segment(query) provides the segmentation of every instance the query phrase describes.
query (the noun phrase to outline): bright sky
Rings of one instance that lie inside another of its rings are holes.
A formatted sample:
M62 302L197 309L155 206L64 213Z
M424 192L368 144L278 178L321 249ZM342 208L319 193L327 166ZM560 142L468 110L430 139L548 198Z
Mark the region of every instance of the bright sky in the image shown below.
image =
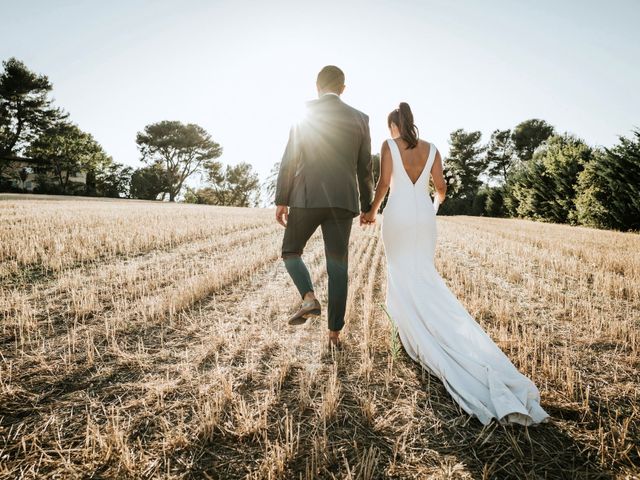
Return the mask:
M304 101L316 98L315 77L324 64L336 64L345 71L347 88L342 100L369 114L374 153L388 136L385 116L402 100L411 104L422 138L433 141L445 155L450 132L458 128L482 131L485 142L494 129L510 128L531 117L546 119L559 130L573 132L591 144L609 146L640 124L640 1L636 0L523 0L451 1L415 0L319 1L87 0L1 0L0 60L15 56L34 71L48 75L54 86L56 104L66 109L81 128L93 134L115 161L140 167L134 136L148 124L167 119L200 124L224 147L223 163L250 162L264 179L275 161L281 160L289 127Z

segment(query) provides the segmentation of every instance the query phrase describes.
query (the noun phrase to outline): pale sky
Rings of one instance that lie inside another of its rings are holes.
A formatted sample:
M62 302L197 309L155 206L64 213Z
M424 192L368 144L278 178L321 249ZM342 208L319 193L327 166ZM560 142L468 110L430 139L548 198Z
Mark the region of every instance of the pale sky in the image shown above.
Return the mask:
M578 1L565 0L407 1L327 1L82 0L0 0L0 60L15 56L35 72L47 74L54 86L53 97L82 129L92 133L116 162L141 166L134 136L148 124L167 119L202 125L225 150L220 160L227 164L249 161L264 180L273 164L281 159L290 125L305 101L316 97L315 78L322 65L337 64L347 74L344 101L369 114L374 154L388 135L386 116L401 100L410 103L422 138L433 142L446 155L450 132L458 128L482 131L485 142L493 130L509 128L528 118L544 118L561 132L570 131L593 145L610 146L640 124L640 0Z

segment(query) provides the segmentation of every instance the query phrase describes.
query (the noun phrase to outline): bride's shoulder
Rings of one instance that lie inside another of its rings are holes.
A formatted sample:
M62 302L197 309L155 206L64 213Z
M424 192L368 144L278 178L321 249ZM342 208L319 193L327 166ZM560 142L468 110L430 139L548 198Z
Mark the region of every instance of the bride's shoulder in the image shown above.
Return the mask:
M437 155L438 151L437 146L432 142L426 140L420 139L419 138L420 145L426 150L430 150L428 149L434 148Z
M391 157L391 151L390 147L389 142L392 139L387 139L383 141L379 151L380 151L380 157L381 161L385 161L385 159L387 159Z

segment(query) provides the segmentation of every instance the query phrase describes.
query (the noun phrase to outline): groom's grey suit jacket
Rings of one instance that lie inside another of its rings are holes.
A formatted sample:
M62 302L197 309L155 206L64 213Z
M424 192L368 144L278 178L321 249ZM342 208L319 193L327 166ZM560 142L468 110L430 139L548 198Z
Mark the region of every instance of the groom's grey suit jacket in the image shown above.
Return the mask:
M374 186L373 181L369 119L367 115L343 102L337 95L328 94L307 103L306 116L291 128L287 145L280 166L276 187L275 204L306 208L323 207L337 207L350 210L354 217L369 210L371 206Z

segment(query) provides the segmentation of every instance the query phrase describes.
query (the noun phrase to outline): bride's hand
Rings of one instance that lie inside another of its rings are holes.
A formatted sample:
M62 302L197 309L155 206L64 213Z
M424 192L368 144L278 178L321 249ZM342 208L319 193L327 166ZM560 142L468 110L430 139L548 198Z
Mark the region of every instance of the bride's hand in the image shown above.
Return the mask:
M372 209L367 212L362 214L361 219L361 224L375 224L376 218L376 212Z

